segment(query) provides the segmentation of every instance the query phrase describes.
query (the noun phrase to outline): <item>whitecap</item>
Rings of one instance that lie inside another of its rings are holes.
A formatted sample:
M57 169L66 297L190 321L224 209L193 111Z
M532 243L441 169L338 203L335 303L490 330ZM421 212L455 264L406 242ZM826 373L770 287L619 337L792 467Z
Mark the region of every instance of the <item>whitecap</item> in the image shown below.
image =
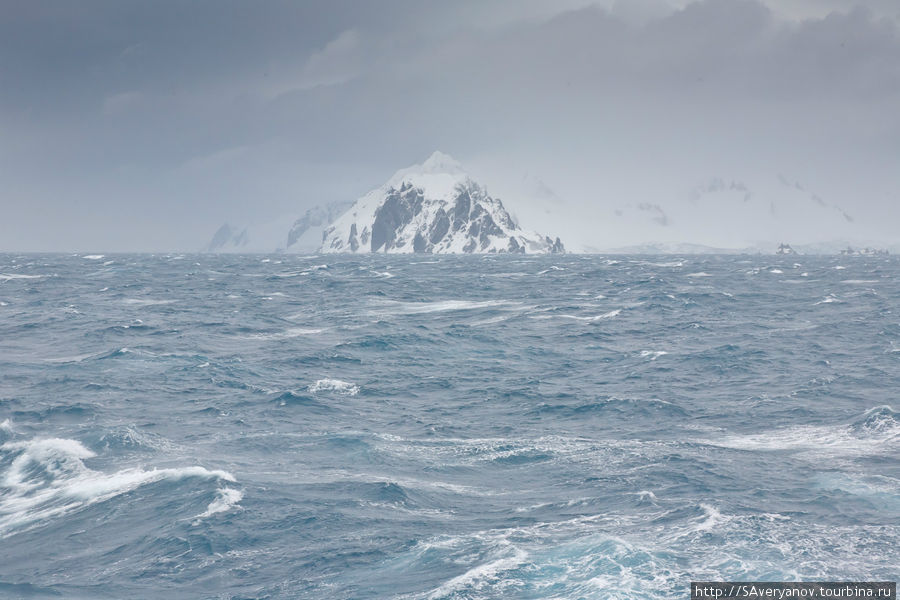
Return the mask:
M449 580L434 590L428 595L429 599L445 598L464 588L470 587L479 589L489 584L505 571L511 570L527 562L528 556L526 551L510 545L511 554L483 564L477 565L469 569L464 573Z
M536 274L541 275L548 273L552 271L562 271L567 269L553 265L547 269L540 271Z
M46 521L99 502L105 501L151 483L165 480L176 481L191 478L235 482L234 476L225 471L208 469L198 466L144 470L139 468L129 468L110 474L92 470L84 464L84 460L96 455L77 440L58 438L48 438L19 442L8 442L0 446L0 452L16 454L0 481L0 487L6 488L0 498L0 539L18 531L38 526Z
M692 273L685 275L688 277L711 277L712 275L708 273L704 272L695 272L697 273Z
M803 425L766 431L761 433L729 436L719 439L711 439L706 443L715 446L752 451L792 451L818 458L824 457L861 456L876 455L897 452L897 444L900 439L900 426L893 410L888 406L871 408L859 418L857 423L848 425L823 426Z
M144 306L164 305L171 304L175 302L174 300L160 299L148 299L126 298L121 301L122 303L127 305Z
M521 309L522 303L504 300L471 301L459 300L443 300L445 301L422 302L409 302L383 301L379 303L388 307L395 307L400 314L425 314L439 312L474 310L485 308L492 308Z
M472 322L469 324L473 327L475 327L496 324L508 320L510 317L507 315L501 315L482 320Z
M360 389L357 385L347 382L335 379L319 379L307 388L311 393L326 392L332 392L343 395L353 396L357 395Z
M870 502L881 503L897 506L900 499L900 480L882 475L869 475L842 473L822 473L817 476L817 487L828 490L839 490L850 494L867 498Z
M684 266L684 261L662 262L656 262L638 261L638 264L643 264L643 265L659 267L670 268L680 267Z
M10 274L6 274L0 273L0 281L21 280L35 279L39 279L44 276L38 275Z
M242 491L225 487L218 490L216 498L209 504L206 511L196 516L195 519L202 519L210 516L228 511L236 507L243 497Z
M90 255L85 255L81 257L87 260L100 260L104 258L105 258L105 256L101 254L94 254Z
M704 514L699 522L691 528L694 532L701 532L714 530L729 519L725 516L715 507L708 504L703 503L699 505L704 512Z
M669 354L667 351L653 351L645 350L640 353L640 357L650 357L650 360L655 360L661 356Z
M322 332L325 329L315 328L305 328L295 327L283 331L271 333L264 333L254 334L247 336L248 339L265 340L278 340L289 339L309 335L314 335Z
M71 356L61 357L47 358L43 359L43 362L52 363L66 363L81 362L89 358L95 357L98 355L95 353L89 353L85 354Z
M582 316L563 314L558 316L561 318L566 318L583 321L592 322L613 318L619 315L622 309L616 309L603 314L591 316Z

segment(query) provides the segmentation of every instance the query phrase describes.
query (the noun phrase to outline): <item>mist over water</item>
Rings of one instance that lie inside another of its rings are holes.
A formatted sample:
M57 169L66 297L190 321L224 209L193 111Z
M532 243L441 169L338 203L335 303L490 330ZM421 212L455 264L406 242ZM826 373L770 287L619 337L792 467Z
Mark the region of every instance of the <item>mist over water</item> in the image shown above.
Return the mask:
M87 598L669 598L686 596L690 580L895 580L900 562L900 413L895 390L900 389L900 260L894 257L722 256L397 256L3 255L0 268L0 596Z

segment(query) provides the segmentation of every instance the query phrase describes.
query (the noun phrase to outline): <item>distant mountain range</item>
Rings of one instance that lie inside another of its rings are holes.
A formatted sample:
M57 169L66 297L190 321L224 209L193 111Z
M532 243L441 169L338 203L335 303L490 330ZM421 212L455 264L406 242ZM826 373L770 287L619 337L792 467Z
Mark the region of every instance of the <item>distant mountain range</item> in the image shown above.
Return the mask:
M399 170L384 184L356 200L315 206L300 216L286 216L265 224L242 227L222 225L205 248L208 252L261 253L285 252L292 253L558 253L566 251L561 240L521 227L499 199L490 196L485 187L473 180L455 159L436 151L424 163ZM784 238L780 243L758 242L735 248L721 247L678 241L646 243L615 247L596 245L595 239L602 239L603 228L583 220L583 239L574 245L579 252L613 254L865 254L900 253L900 245L887 245L869 240L843 239L817 243L798 244ZM759 214L749 212L754 196L747 184L716 179L696 194L691 206L702 213L719 207L697 200L712 194L727 194L717 203L726 206L736 203L722 218L759 218ZM784 201L802 216L804 210L824 211L852 227L853 218L813 194L810 199ZM660 227L670 228L670 217L658 204L641 203L632 212ZM789 193L805 194L805 187L795 184L786 188ZM776 219L776 208L773 200L766 218ZM625 213L621 208L611 218L622 218ZM770 222L766 227L775 230Z
M785 254L808 255L878 255L900 253L900 246L888 246L870 243L837 240L828 242L809 244L779 244L761 243L741 248L725 248L678 242L656 242L611 248L588 248L588 253L613 254L681 255L714 254Z
M468 176L457 161L443 153L435 152L423 163L397 171L385 184L371 191L353 203L340 203L314 207L287 226L287 219L282 219L263 226L235 229L226 223L216 232L206 250L212 252L426 253L561 253L565 251L562 240L521 228L509 214L499 199L491 197L484 187Z

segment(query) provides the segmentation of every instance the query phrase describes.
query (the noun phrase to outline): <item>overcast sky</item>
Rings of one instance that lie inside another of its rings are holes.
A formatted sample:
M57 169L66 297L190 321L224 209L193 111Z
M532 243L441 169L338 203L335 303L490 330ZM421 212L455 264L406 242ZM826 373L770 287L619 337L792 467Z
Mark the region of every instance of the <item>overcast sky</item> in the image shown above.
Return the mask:
M238 226L262 223L324 203L355 198L438 149L455 156L529 228L561 237L573 248L606 248L648 241L683 241L723 246L778 240L800 243L836 238L900 243L900 4L895 0L688 0L350 1L86 1L0 0L0 251L200 251L223 221Z

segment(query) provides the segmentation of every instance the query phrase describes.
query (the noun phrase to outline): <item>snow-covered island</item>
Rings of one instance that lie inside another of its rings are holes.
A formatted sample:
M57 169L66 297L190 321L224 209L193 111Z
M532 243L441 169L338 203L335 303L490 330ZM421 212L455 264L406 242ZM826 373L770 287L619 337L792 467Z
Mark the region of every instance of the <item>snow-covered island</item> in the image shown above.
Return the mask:
M397 171L384 185L367 193L325 230L320 251L324 253L365 253L370 252L407 253L564 253L564 246L558 237L554 239L521 228L511 217L500 200L490 196L484 187L473 181L456 160L440 152L434 152L424 163Z
M505 209L500 199L491 197L483 186L475 182L451 156L435 151L424 163L399 170L386 183L353 202L340 202L314 207L298 218L286 216L265 224L239 228L223 224L204 249L209 252L244 253L250 252L329 253L561 253L565 251L562 241L521 228Z

